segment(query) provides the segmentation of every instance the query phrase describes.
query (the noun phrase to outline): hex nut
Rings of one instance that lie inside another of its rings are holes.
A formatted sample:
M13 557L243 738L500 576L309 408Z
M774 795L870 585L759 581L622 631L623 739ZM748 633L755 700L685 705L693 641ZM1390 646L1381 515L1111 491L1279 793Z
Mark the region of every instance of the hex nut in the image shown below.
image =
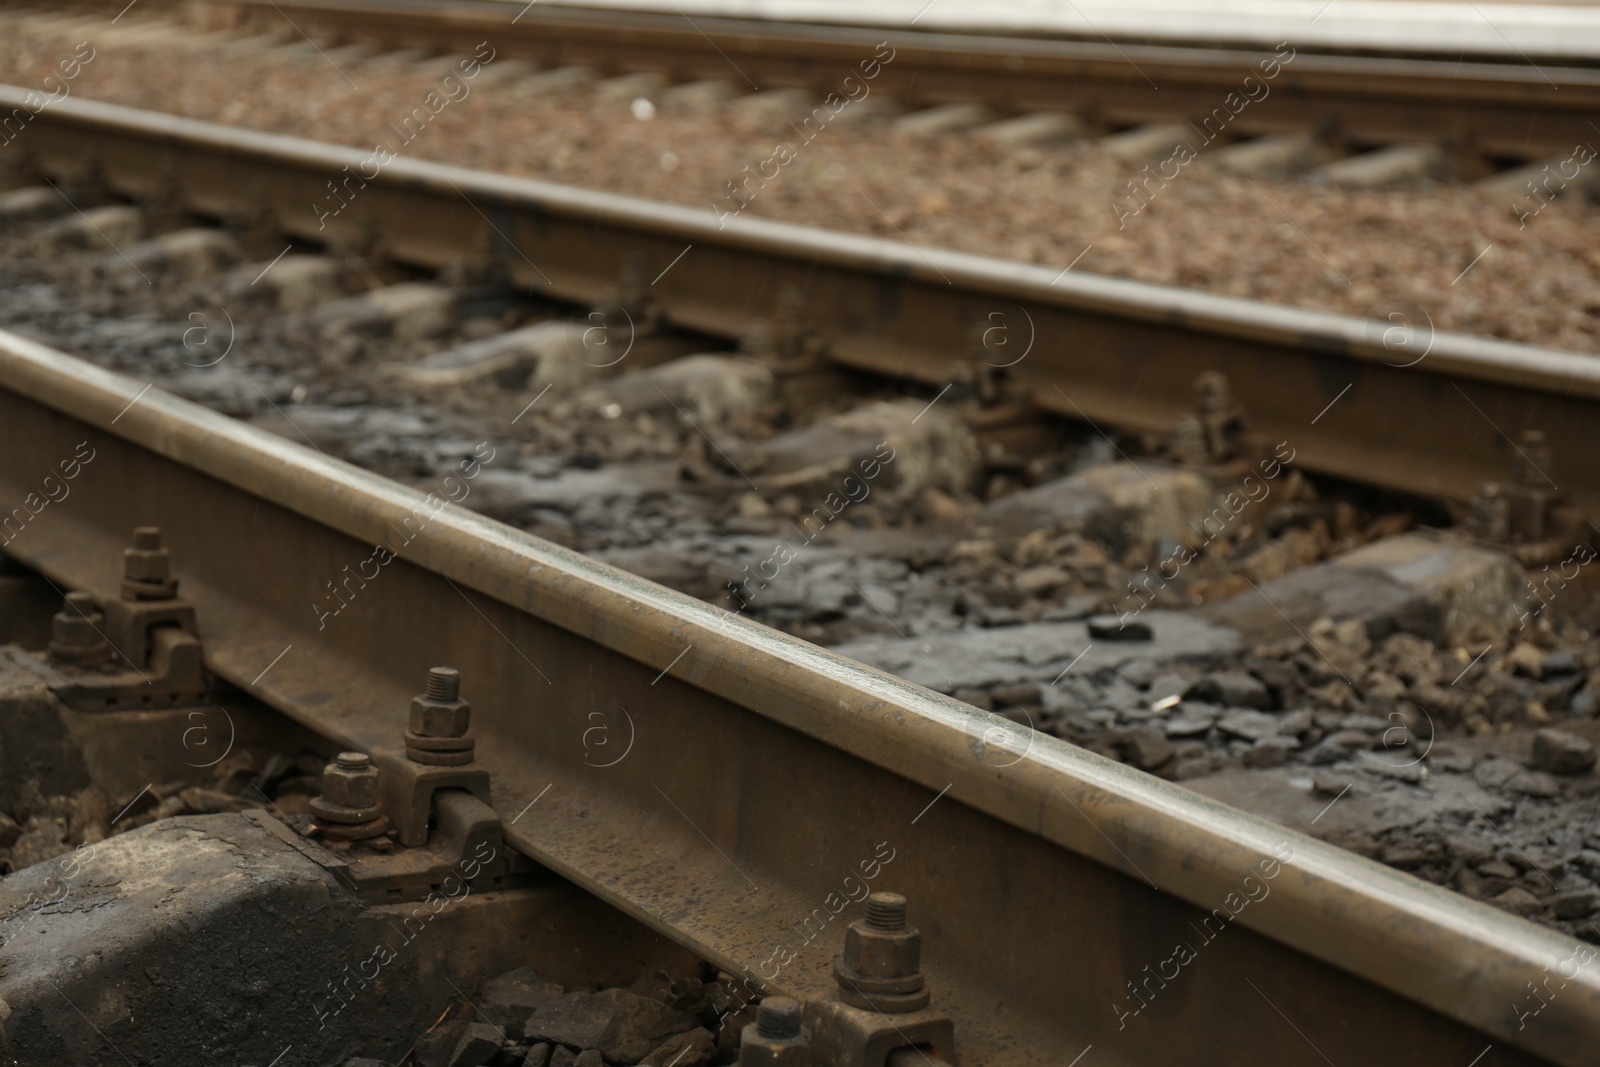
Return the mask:
M775 995L762 1002L756 1022L747 1025L742 1029L739 1059L739 1067L809 1067L813 1061L809 1031L801 1026L801 1006L790 998Z
M101 630L104 620L89 593L78 591L67 593L62 610L52 617L52 635L47 651L55 662L76 666L90 666L108 658L111 650Z
M908 978L920 972L921 935L919 931L911 927L899 930L889 931L873 928L866 920L856 920L847 928L842 962L844 967L855 974L868 978Z
M98 611L91 617L87 618L74 611L64 611L52 617L52 636L58 641L69 644L82 644L98 640L96 626L100 617Z
M134 530L133 546L124 550L124 577L121 589L121 599L133 601L171 599L177 596L178 582L171 574L169 553L163 545L161 531L156 527L139 527Z
M926 1008L931 998L920 971L921 934L906 923L907 900L901 894L880 892L869 895L866 918L850 924L846 931L844 953L833 965L840 1000L855 1008L893 1014L916 1012Z
M473 762L475 742L465 736L470 726L470 705L460 698L460 672L452 666L434 666L428 672L425 691L413 698L405 741L406 757L412 762L437 766L459 766Z
M758 1033L756 1024L750 1024L744 1028L738 1062L741 1067L811 1067L812 1057L809 1042L797 1039L783 1040L763 1037Z
M321 797L326 803L353 809L367 809L377 806L379 802L379 772L376 766L369 763L360 767L353 767L339 761L327 764L323 775Z
M81 646L101 643L103 639L99 628L103 621L103 617L87 593L74 592L67 594L62 610L52 617L52 638L57 643L70 646Z
M165 582L170 577L170 556L166 548L152 551L129 548L124 552L124 577L130 581L153 582Z
M447 738L465 736L470 725L470 704L462 700L443 701L419 694L412 699L409 721L410 731L421 737Z

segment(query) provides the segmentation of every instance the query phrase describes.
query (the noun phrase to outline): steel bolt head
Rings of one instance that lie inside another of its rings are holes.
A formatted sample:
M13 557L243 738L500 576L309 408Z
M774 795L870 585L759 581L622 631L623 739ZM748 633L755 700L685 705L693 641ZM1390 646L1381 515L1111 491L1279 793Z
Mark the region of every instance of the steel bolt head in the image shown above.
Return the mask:
M326 767L323 774L321 798L327 803L354 809L372 808L378 804L379 790L379 770L364 753L342 753Z

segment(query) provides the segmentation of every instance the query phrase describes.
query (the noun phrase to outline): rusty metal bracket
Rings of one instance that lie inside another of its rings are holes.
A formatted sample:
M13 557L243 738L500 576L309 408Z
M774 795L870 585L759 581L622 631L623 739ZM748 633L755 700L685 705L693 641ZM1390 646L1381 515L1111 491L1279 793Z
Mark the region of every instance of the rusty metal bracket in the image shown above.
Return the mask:
M469 892L519 888L547 880L551 877L533 861L506 846L499 817L478 798L466 792L446 791L437 794L438 826L425 847L376 851L363 845L323 844L304 835L310 824L302 817L286 822L264 809L250 809L243 813L262 828L336 876L362 900L375 903L421 900L440 895L456 899Z
M1468 508L1467 523L1477 537L1492 544L1506 547L1525 566L1554 563L1585 538L1583 511L1571 504L1546 472L1554 467L1554 454L1542 430L1526 429L1512 461L1510 481L1484 482Z
M485 804L491 803L489 772L483 768L419 764L397 754L377 753L374 757L381 774L380 796L383 809L391 819L401 844L413 847L423 845L429 839L429 825L437 794L442 791L459 790L477 797Z
M129 710L200 705L208 702L209 688L202 665L202 652L199 638L173 626L159 626L150 631L149 652L143 669L106 674L64 670L74 675L70 680L50 687L62 701L77 711Z
M836 991L831 991L823 997L806 1002L803 1011L805 1024L811 1035L813 1057L823 1067L888 1067L892 1055L900 1049L915 1048L930 1059L953 1065L956 1061L953 1023L948 1016L930 1009L894 1014L854 1007L843 1002Z
M1182 416L1176 423L1168 448L1174 459L1185 465L1204 468L1223 464L1239 455L1249 428L1244 407L1236 401L1228 377L1220 371L1210 370L1199 374L1194 381L1195 408L1193 413Z
M170 562L158 527L135 529L133 547L126 549L120 599L106 601L102 620L85 594L73 593L57 623L66 620L92 640L97 634L110 649L85 657L70 655L66 644L58 640L52 644L52 657L69 670L71 681L52 687L62 701L79 711L120 710L186 706L205 703L211 687L202 663L202 649L193 605L177 596L178 581L170 575ZM122 671L99 661L108 650L114 664L126 666Z
M435 795L442 790L459 790L479 797L484 805L492 804L488 771L473 766L475 741L469 734L472 706L460 696L460 674L453 667L430 667L425 691L412 697L403 753L379 752L373 758L380 772L379 799L403 845L416 847L428 840L430 816L435 806Z
M930 1010L930 994L920 968L922 939L920 931L907 923L907 899L898 893L870 893L866 918L853 922L846 928L843 954L834 961L835 989L806 1004L803 1018L811 1033L815 1058L824 1067L888 1067L900 1050L914 1050L917 1058L936 1059L952 1065L956 1063L953 1022L947 1015Z
M500 817L489 805L489 773L448 763L419 762L409 750L405 757L351 751L340 753L323 771L321 794L310 801L310 814L273 822L269 829L316 862L334 872L366 900L408 899L440 889L452 896L477 882L499 888L535 869L531 861L508 850ZM459 677L451 668L434 668L429 675L429 691L414 700L413 719L425 738L457 725L464 733L471 708L458 698Z

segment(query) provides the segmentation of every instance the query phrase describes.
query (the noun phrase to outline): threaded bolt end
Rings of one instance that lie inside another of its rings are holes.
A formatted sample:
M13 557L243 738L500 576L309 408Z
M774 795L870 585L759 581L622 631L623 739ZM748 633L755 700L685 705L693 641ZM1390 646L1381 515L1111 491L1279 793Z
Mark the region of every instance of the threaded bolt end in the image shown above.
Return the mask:
M443 701L453 701L459 698L460 684L460 675L457 669L449 667L434 667L429 669L426 687L427 698Z
M788 997L775 996L764 999L758 1006L757 1024L758 1032L762 1037L778 1040L786 1040L798 1037L801 1031L801 1011L799 1003Z
M93 597L89 592L80 591L66 593L63 611L66 615L87 618L97 611Z
M874 930L890 932L905 930L907 923L907 899L901 894L884 892L870 894L867 903L867 925Z
M140 527L134 529L133 548L144 551L152 551L162 549L162 535L159 527Z
M342 752L337 755L335 762L338 766L347 770L359 770L364 769L370 765L371 761L367 754L358 752Z

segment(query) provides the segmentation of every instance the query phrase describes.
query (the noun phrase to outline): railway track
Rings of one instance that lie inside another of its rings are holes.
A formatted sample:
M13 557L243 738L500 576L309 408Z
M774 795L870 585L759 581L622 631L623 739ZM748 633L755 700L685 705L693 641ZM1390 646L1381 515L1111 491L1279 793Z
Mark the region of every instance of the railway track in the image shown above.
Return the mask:
M1424 179L1497 180L1520 196L1529 180L1544 200L1574 180L1558 166L1594 136L1588 121L1600 99L1600 73L1584 66L1372 55L1312 54L1288 40L1272 52L951 34L536 5L513 13L503 3L465 2L443 6L363 0L314 0L289 4L247 0L195 9L201 25L315 40L321 53L370 48L417 57L467 53L483 40L551 80L651 75L637 90L646 97L690 87L708 98L800 92L810 97L795 113L859 91L839 82L870 56L878 105L892 100L900 128L929 133L977 132L1009 144L1103 138L1114 151L1141 162L1171 162L1180 143L1241 173L1310 172L1316 181L1358 186ZM1560 181L1540 165L1556 166Z
M87 102L66 101L34 116L17 156L16 183L34 174L157 207L266 229L314 246L352 249L407 269L503 278L524 291L580 306L627 305L629 315L733 340L778 314L784 292L804 292L802 306L785 310L832 365L934 387L1002 372L1011 396L1038 410L1135 433L1165 435L1197 409L1193 382L1202 370L1220 371L1260 440L1295 440L1297 461L1308 470L1418 496L1470 503L1486 483L1511 481L1524 434L1537 430L1550 454L1539 465L1554 492L1541 508L1564 504L1587 516L1600 511L1600 483L1584 458L1593 442L1592 403L1600 394L1600 368L1587 357L1383 322L1361 320L829 233L758 220L712 218L703 212L404 159L390 161L368 182L372 153ZM982 350L983 331L997 322L1006 323L1026 354ZM333 181L363 183L347 210L327 211ZM0 89L0 108L23 108L23 90Z
M930 31L1135 44L1170 43L1188 47L1200 42L1219 46L1268 47L1287 37L1305 41L1308 50L1349 54L1405 55L1447 58L1469 56L1513 62L1540 62L1569 57L1582 63L1594 57L1586 43L1591 20L1579 5L1510 4L1410 7L1381 2L1325 10L1317 2L1283 4L1256 0L1233 0L1198 10L1164 0L1135 0L1131 4L1079 3L1076 10L1024 4L1002 10L946 1L925 9L918 3L878 2L851 9L803 0L763 3L740 0L676 8L663 0L629 0L587 6L673 13L694 18L704 15L865 26L911 26Z
M816 1002L835 988L831 949L791 952L777 968L766 962L862 858L894 848L893 887L911 900L937 1016L952 1019L963 1063L1051 1063L1086 1054L1106 1062L1193 1063L1196 1055L1263 1065L1324 1055L1336 1062L1413 1062L1424 1055L1468 1062L1490 1044L1494 1063L1585 1063L1600 1013L1600 983L1579 971L1531 1025L1518 1026L1524 988L1574 956L1571 940L964 706L487 520L434 505L421 494L9 334L0 361L1 486L11 500L87 440L94 454L68 498L6 548L53 583L114 603L128 523L159 524L197 626L206 670L339 746L370 753L388 777L387 810L424 844L430 788L416 794L400 738L421 662L451 661L472 701L476 761L508 845L735 976L765 970L764 988ZM1203 969L1144 1026L1116 1009L1133 977L1213 908L1258 892L1264 870L1272 889L1204 949ZM361 595L361 623L321 631L306 608L325 580L422 512L432 517ZM839 1062L878 1062L922 1016L861 1013ZM578 742L596 714L633 708L629 754L602 771ZM19 1027L47 1009L32 969L5 988ZM314 1056L331 1048L311 1018L282 1020L282 1038ZM104 1008L95 1015L123 1046L148 1056L144 1030ZM104 997L93 976L67 968L52 977L77 1004ZM130 992L124 999L159 1022L183 1003L159 1007ZM45 1031L59 1042L78 1020L66 1017ZM25 1063L48 1060L43 1049L12 1047ZM159 696L167 678L158 674L142 688Z
M965 1062L1189 1062L1194 1047L1244 1063L1281 1063L1303 1039L1334 1062L1490 1055L1488 1062L1585 1062L1600 986L1581 971L1530 1021L1519 1008L1527 986L1574 958L1575 942L797 641L381 479L9 335L0 367L1 486L19 501L85 439L97 453L68 500L5 547L56 585L119 600L119 559L131 526L160 525L196 617L206 670L336 745L372 753L389 781L409 781L400 733L421 663L451 661L476 707L477 756L507 843L730 975L761 968L844 873L883 842L907 841L894 888L910 897L939 1014L950 1017ZM989 431L1027 433L1040 413L1158 438L1198 415L1193 383L1201 371L1223 371L1256 439L1294 439L1297 465L1316 473L1461 505L1480 500L1484 481L1507 484L1524 548L1549 548L1594 511L1597 489L1584 463L1599 380L1585 358L1440 333L1419 348L1377 324L738 219L396 158L335 214L308 210L368 154L71 100L36 112L11 148L10 185L48 180L81 207L132 202L163 228L199 218L246 237L352 253L390 279L441 274L464 288L510 288L631 322L627 336L745 338L756 321L809 375L841 370L912 383L934 405L951 390L988 407ZM1239 911L1241 931L1204 948L1205 978L1152 1001L1147 1020L1127 1018L1127 977L1171 958L1168 942L1288 843L1267 904ZM308 602L422 507L432 516L349 606L359 625L328 627ZM813 1003L835 988L832 949L801 951L766 985ZM632 707L630 755L598 769L581 741L593 714ZM981 341L995 314L1030 327L1024 356L999 360ZM1535 492L1513 472L1528 429L1543 433L1538 466L1560 490ZM389 816L427 838L427 790L386 794ZM1044 924L1033 916L1066 887L1087 920ZM5 89L3 109L28 107L21 90Z

